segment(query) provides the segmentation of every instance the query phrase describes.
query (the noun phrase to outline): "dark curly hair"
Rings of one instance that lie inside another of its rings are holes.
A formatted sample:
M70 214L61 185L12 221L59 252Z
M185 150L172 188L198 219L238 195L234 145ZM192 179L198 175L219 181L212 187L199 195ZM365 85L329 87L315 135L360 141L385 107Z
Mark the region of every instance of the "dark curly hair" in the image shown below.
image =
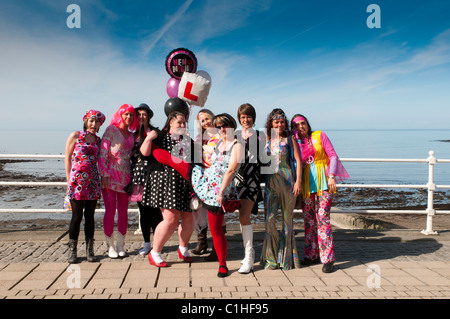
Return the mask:
M287 131L288 125L286 116L284 112L281 108L275 108L269 114L267 118L265 128L266 126L268 140L272 139L271 138L271 131L273 127L272 124L272 120L277 119L284 119L286 125L286 129L283 133L283 137L287 137L289 134L288 129Z

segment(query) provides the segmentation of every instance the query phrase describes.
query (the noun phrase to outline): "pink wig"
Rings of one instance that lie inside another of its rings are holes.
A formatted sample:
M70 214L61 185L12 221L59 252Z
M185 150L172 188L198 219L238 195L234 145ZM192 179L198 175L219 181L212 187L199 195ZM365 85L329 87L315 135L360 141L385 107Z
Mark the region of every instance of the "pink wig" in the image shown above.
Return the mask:
M138 127L138 120L133 106L129 104L123 104L113 115L110 122L110 125L114 125L119 128L119 127L123 121L122 115L127 112L134 114L133 122L132 123L128 128L128 130L133 132L137 131Z

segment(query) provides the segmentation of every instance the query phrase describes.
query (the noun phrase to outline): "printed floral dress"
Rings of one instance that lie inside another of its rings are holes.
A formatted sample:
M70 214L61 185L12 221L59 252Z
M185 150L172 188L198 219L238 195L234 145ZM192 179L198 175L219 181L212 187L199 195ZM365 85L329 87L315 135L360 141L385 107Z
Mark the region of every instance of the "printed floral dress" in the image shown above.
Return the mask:
M225 173L228 169L231 153L233 148L237 142L233 143L229 150L219 151L219 146L222 141L221 139L216 146L215 152L212 154L211 161L211 165L209 168L205 169L197 165L193 168L192 175L192 185L196 194L206 207L212 212L218 213L222 211L216 199L217 194L220 189ZM238 200L238 192L234 180L233 180L224 193L224 201L234 201Z
M110 177L110 184L108 188L117 192L125 192L124 187L131 183L131 160L135 139L134 134L129 134L128 138L125 138L118 128L114 125L110 125L106 129L102 139L98 163L100 176L105 177Z
M87 133L86 131L80 131L79 136L75 145L72 157L72 166L68 183L68 198L76 200L96 200L101 198L100 184L99 175L97 167L97 157L99 153L101 139L97 135L95 142L91 144L85 141Z

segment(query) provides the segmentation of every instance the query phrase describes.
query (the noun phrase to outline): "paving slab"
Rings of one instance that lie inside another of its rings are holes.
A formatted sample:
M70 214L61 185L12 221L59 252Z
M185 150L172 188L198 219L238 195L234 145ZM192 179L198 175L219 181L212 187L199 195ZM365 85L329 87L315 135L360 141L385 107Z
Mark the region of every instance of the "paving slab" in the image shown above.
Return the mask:
M1 232L0 237L0 298L28 299L175 299L184 302L195 300L217 299L226 300L230 298L247 299L251 298L276 299L330 299L339 298L362 299L370 298L383 299L399 298L448 299L450 295L450 231L442 231L436 236L427 236L413 230L335 230L336 270L330 274L323 274L320 265L289 270L265 270L258 263L262 245L263 230L255 226L255 246L257 261L252 272L244 275L238 273L243 255L242 238L238 227L230 227L227 233L228 247L228 266L230 273L227 278L217 278L218 262L204 262L205 255L194 256L194 262L188 264L177 258L178 239L175 233L164 248L163 255L169 263L168 268L159 268L149 265L147 257L138 254L142 244L142 235L128 234L126 240L127 257L113 260L107 257L105 245L101 230L96 230L95 252L99 259L95 264L87 262L84 255L84 241L78 242L80 262L73 265L67 264L67 234L62 231L39 231ZM299 229L296 233L297 248L301 252L304 246L304 233ZM190 248L195 247L196 235L192 235ZM211 237L208 233L208 239L211 246Z

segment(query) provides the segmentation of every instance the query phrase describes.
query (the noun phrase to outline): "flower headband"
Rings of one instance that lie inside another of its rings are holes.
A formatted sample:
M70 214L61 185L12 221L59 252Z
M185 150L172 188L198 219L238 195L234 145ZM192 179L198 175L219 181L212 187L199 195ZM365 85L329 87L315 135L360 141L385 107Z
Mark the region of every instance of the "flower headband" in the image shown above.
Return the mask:
M94 110L88 110L84 116L83 117L83 121L85 121L89 118L93 117L97 119L100 123L101 126L104 122L105 122L106 118L104 114L102 112Z

